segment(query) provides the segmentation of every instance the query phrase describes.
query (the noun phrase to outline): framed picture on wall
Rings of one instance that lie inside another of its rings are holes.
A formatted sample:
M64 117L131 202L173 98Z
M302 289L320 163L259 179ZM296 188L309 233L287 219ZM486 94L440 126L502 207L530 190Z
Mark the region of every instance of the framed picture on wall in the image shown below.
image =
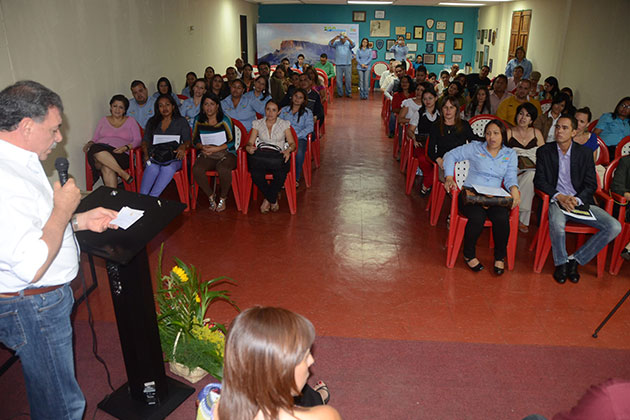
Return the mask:
M489 59L488 66L491 74L493 67L493 59Z
M489 53L489 46L485 45L487 46L484 46L484 56L483 63L484 65L488 65Z
M422 26L414 26L414 39L423 39L424 33L424 27Z
M377 59L377 52L376 50L372 50L372 58L373 60Z
M394 46L396 44L396 40L394 39L388 39L386 43L386 50L389 51L393 45Z
M428 42L433 42L434 40L434 32L427 32L426 34L425 41Z
M366 20L366 11L353 11L352 16L352 21L355 22L365 22Z
M437 32L435 35L435 39L438 41L445 41L446 39L446 32Z
M481 32L481 36L480 43L483 44L487 35L487 30L483 29Z
M416 52L417 50L418 44L414 43L408 43L407 46L409 51L412 52Z
M374 43L371 41L369 41L368 44L368 48L373 49L374 47Z
M454 21L453 33L456 34L463 34L464 22L462 21L456 21L455 23Z
M490 29L487 30L488 38L488 42L491 42L492 38L492 30Z
M415 59L415 54L409 53L406 56L407 60L414 61Z
M395 58L395 56L393 52L386 52L385 55L385 60L389 60Z
M460 54L452 54L451 58L451 62L454 63L461 63L462 61L462 55Z
M376 39L375 45L377 50L381 50L384 46L385 45L385 41L381 39L377 40Z
M370 23L370 37L381 37L385 38L390 36L390 20L371 20Z
M375 10L375 13L374 18L377 19L384 19L385 17L385 10Z
M445 54L438 54L437 57L437 64L445 64Z
M406 27L404 26L398 26L396 27L395 28L395 33L397 36L400 35L404 36L406 32Z
M454 50L462 50L463 48L463 38L454 38L454 42L453 47Z
M437 21L436 24L436 30L446 30L447 28L447 22L445 21Z
M480 39L481 37L481 31L479 30L477 30L477 39Z
M435 64L435 54L424 54L423 56L423 60L424 64Z
M411 34L410 32L406 32L405 37L406 40L410 40L411 38Z
M443 42L438 42L437 45L437 52L439 53L443 53L445 50L445 43Z
M495 30L493 30L492 33L492 42L491 40L492 45L495 45L496 39L496 35L497 31Z

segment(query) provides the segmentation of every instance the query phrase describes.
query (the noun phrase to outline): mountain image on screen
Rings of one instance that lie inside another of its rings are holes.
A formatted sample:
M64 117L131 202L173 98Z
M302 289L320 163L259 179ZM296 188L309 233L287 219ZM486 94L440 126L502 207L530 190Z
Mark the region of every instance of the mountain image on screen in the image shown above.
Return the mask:
M259 61L266 61L273 65L279 64L283 58L287 57L292 65L296 61L299 54L303 54L307 63L313 64L319 61L319 58L322 53L326 53L330 61L334 62L335 50L327 44L318 44L306 41L288 40L283 40L280 45L280 49L276 49L273 53L269 53L259 57Z

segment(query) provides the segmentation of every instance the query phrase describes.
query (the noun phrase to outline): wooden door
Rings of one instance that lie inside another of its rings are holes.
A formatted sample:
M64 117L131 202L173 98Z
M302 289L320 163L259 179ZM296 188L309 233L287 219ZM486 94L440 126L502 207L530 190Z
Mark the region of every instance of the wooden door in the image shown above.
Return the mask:
M509 52L508 61L515 57L515 51L518 46L521 46L527 51L529 32L532 10L524 10L522 11L517 11L513 12L510 36Z

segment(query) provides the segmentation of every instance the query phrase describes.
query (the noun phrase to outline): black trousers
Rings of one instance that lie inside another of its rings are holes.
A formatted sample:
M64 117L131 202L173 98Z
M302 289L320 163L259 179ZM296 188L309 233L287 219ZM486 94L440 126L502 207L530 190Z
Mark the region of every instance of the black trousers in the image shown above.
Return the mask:
M501 206L493 206L486 208L479 205L464 205L461 200L462 196L460 193L459 207L461 212L468 220L465 230L464 239L463 256L468 259L476 258L476 243L483 230L486 218L492 222L492 233L494 241L494 256L495 260L500 260L505 258L507 251L507 245L510 231L509 220L510 208Z
M290 168L290 159L281 167L277 169L266 169L250 168L250 172L253 182L263 194L267 201L272 204L276 203L278 194L283 186ZM269 183L265 178L266 174L273 174L273 179Z

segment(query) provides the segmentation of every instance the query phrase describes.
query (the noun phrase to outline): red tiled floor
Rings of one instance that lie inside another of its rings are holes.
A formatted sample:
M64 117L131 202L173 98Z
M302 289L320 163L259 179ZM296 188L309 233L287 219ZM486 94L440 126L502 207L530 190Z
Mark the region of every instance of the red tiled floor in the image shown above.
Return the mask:
M312 319L320 335L390 339L604 347L630 349L630 302L621 308L596 340L591 337L592 331L630 286L628 279L630 265L626 264L619 275L596 279L594 263L585 267L579 284L557 285L551 277L551 257L541 274L533 273L533 253L527 250L533 233L519 236L516 269L498 278L491 273L492 252L488 247L488 233L483 234L478 245L478 256L489 268L478 274L470 272L459 257L454 269L445 268L446 211L447 199L437 228L429 226L425 200L415 190L410 197L404 194L404 179L391 155L391 139L384 137L380 116L380 96L368 101L338 99L330 108L326 123L327 133L322 145L322 167L313 171L313 187L298 192L298 212L290 216L283 196L280 213L261 215L253 202L248 215L238 213L230 196L228 211L220 214L211 213L203 204L194 212L182 216L149 246L151 265L155 267L160 242L166 241L165 268L170 267L172 255L199 267L205 279L225 275L235 280L231 295L242 309L256 304L283 306L301 313ZM100 261L100 288L90 297L95 319L113 320L109 290ZM228 305L220 303L212 307L210 316L228 323L236 314ZM165 192L166 198L177 198L173 185ZM85 320L85 310L82 306L77 316Z

